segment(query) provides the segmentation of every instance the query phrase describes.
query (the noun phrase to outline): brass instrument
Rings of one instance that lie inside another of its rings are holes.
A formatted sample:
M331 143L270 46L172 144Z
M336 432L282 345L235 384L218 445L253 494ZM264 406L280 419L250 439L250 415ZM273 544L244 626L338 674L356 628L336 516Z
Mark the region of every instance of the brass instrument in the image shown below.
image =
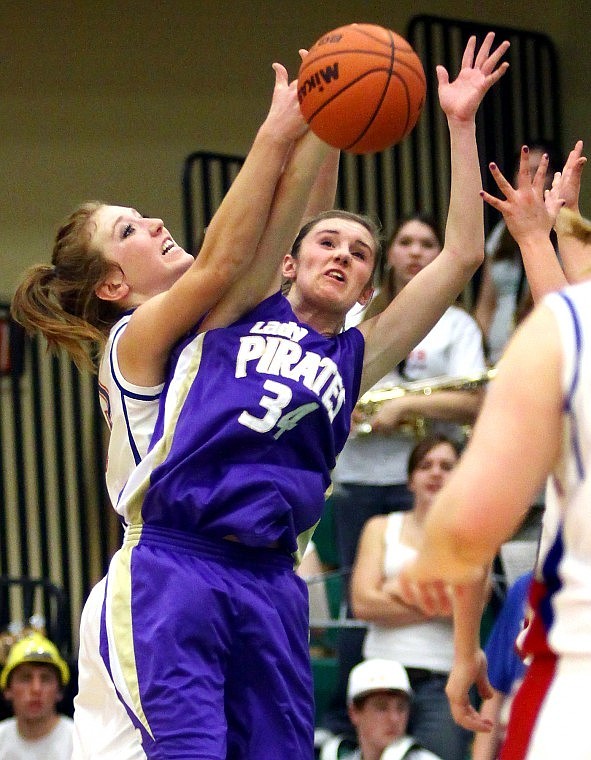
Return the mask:
M459 377L441 376L399 384L390 383L368 391L360 397L355 408L365 416L369 417L377 412L380 407L384 402L410 394L430 396L433 392L455 390L472 390L484 385L494 378L497 372L497 368L493 367L481 373ZM427 425L424 417L415 417L410 423L401 425L401 429L412 433L418 438L424 437L427 432ZM371 424L367 422L361 422L355 426L355 435L366 435L372 432Z

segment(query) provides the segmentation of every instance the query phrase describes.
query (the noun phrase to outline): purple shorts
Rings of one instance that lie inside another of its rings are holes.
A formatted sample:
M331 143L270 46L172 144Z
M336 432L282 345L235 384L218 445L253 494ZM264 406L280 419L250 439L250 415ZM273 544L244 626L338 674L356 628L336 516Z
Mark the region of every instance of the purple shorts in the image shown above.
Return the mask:
M308 606L306 585L293 571L293 558L273 550L254 548L227 541L196 538L174 531L161 531L145 526L129 533L121 550L115 555L110 568L101 636L101 652L119 695L143 737L143 746L148 758L219 760L276 760L283 755L306 760L313 757L313 689L308 646Z

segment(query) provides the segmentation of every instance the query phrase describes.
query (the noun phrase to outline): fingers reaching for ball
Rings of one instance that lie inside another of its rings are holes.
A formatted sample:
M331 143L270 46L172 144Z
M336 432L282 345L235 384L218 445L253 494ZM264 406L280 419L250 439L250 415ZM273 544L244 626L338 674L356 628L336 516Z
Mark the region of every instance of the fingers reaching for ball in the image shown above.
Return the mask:
M282 64L275 62L271 65L275 73L275 83L270 110L264 123L262 129L267 129L275 135L289 141L294 141L306 132L307 126L302 116L299 106L297 94L297 81L295 80L290 83L287 70Z
M450 83L448 71L442 66L437 66L438 92L441 106L448 118L460 121L472 121L485 94L503 75L509 66L507 62L499 63L511 43L504 41L491 53L495 35L491 31L485 38L480 48L476 52L476 38L471 35L464 51L461 68L456 79Z

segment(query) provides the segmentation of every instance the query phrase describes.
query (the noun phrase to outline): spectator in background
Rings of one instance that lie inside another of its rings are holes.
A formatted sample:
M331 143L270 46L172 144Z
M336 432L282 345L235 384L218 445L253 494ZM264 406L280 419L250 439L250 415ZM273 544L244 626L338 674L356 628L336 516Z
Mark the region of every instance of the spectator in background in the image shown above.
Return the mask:
M324 746L320 756L320 760L335 760L342 757L351 760L434 760L440 760L437 756L425 749L411 736L406 733L412 697L412 692L406 671L398 662L391 660L373 659L364 661L353 668L349 676L347 692L348 711L356 732L358 748L354 749L346 742L336 737Z
M57 708L70 677L68 666L53 643L39 633L33 633L16 642L11 648L0 676L0 683L5 699L11 703L15 716L0 722L0 760L71 760L73 722L71 718L58 714Z
M410 730L420 743L446 760L464 760L472 736L453 721L445 691L446 682L453 663L453 633L451 617L436 617L428 615L402 601L399 594L397 575L401 568L416 552L422 540L423 524L435 496L447 481L459 458L458 446L451 439L439 435L426 438L414 447L408 462L408 486L414 497L413 510L372 517L364 527L360 540L351 582L351 600L355 616L370 623L363 647L363 655L367 658L391 659L401 663L406 669L414 694L410 718Z
M488 664L488 676L494 691L493 696L483 702L480 712L482 718L490 720L493 728L490 733L477 733L472 750L472 760L496 760L504 740L512 698L522 679L525 672L525 665L517 652L515 642L524 624L528 592L532 578L532 572L527 572L520 576L510 588L500 613L492 629L485 648Z
M489 234L485 246L486 255L482 270L481 284L474 311L474 315L483 332L489 363L493 365L497 363L515 326L529 310L533 304L518 245L507 228L505 221L501 218ZM546 176L546 188L550 188L554 173L563 163L558 150L553 144L545 140L538 140L529 144L529 162L531 177L535 175L541 159L545 153L548 157L548 168ZM515 160L514 172L516 176L518 170L520 151Z

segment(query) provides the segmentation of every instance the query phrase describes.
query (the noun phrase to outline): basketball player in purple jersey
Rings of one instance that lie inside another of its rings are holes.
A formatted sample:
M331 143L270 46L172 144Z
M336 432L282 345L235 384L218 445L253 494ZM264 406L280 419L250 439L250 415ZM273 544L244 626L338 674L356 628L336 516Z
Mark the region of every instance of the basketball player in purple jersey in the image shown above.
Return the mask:
M331 470L348 434L350 415L359 393L379 380L435 324L484 258L481 183L475 135L475 114L485 92L505 72L506 64L497 65L508 44L490 53L494 35L488 35L475 57L475 38L469 39L458 78L451 84L444 68L438 67L440 101L449 123L452 153L452 188L445 244L441 254L406 287L383 313L355 328L341 333L345 315L355 302L367 302L379 247L375 231L368 219L344 212L327 212L303 226L282 266L291 287L287 298L278 293L268 254L283 255L277 244L301 217L301 182L326 148L310 132L300 139L278 187L272 212L251 272L268 281L270 296L226 328L220 328L240 300L241 283L200 323L201 334L189 336L175 351L150 450L130 478L117 505L128 524L124 545L114 558L109 571L101 651L120 696L141 732L147 757L274 760L284 752L305 760L313 755L313 703L308 651L306 587L292 569L320 516Z

